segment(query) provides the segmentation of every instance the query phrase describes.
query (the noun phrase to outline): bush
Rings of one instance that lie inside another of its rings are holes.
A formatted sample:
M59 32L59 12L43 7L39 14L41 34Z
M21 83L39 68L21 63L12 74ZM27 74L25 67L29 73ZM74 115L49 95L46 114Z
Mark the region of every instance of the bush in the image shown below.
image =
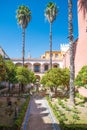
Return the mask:
M76 125L72 124L69 125L65 124L64 123L63 128L62 130L87 130L87 126L83 125L75 124Z
M27 107L30 99L31 98L27 97L26 101L23 105L17 119L15 120L14 125L15 128L20 129L22 123L24 118Z
M84 87L87 86L87 65L86 65L84 66L83 66L79 72L78 73L78 74L75 79L75 85L79 86L77 87L84 86Z

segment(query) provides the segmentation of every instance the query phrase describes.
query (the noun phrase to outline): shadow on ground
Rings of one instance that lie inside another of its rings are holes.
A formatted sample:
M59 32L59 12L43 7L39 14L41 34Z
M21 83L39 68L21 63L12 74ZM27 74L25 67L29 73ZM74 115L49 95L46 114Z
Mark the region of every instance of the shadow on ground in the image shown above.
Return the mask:
M37 96L33 98L32 99L30 111L30 114L27 126L27 130L59 130L61 129L57 129L58 125L59 124L54 123L56 124L52 123L52 118L51 120L50 116L47 106L46 106L44 98L39 96Z

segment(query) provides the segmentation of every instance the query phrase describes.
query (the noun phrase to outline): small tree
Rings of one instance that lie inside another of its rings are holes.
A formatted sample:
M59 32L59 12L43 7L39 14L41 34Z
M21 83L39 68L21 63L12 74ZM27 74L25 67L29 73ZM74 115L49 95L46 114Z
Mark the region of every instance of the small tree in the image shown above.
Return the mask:
M48 72L46 72L42 78L40 82L42 84L45 86L48 86L46 84L48 80Z
M79 86L77 87L83 86L87 86L87 65L85 66L83 66L79 72L78 73L78 74L75 79L75 85Z
M2 56L0 54L0 82L5 81L6 73L6 69L5 62Z
M30 83L34 83L36 79L34 73L30 70L24 67L17 67L16 71L17 75L16 76L18 83L22 84L21 85L21 90L24 91L25 84L26 85Z
M49 88L54 88L55 90L55 94L57 91L57 87L61 85L62 85L62 72L60 68L53 68L47 72L42 78L41 83L45 85L51 87Z
M30 83L36 83L36 77L34 73L35 72L30 71L32 70L27 70L29 71L29 79Z
M10 91L10 86L11 82L13 84L15 84L17 80L16 77L16 67L12 61L10 60L6 61L5 60L6 68L6 80L9 84L9 86L8 90Z
M69 90L69 86L70 76L70 72L68 68L64 68L63 70L62 68L62 82L63 86L67 88L67 92Z

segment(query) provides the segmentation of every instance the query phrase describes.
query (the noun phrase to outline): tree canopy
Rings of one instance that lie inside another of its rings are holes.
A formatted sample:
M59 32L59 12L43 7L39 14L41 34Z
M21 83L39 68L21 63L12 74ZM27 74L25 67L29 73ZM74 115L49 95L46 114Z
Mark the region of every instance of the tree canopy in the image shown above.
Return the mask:
M51 2L50 1L47 5L45 12L45 15L49 22L52 23L56 18L58 11L58 9L55 3Z
M59 68L53 68L51 69L47 72L45 74L42 78L41 80L41 84L43 84L43 85L48 87L51 88L56 88L60 86L69 87L69 78L70 78L69 74L69 70L67 68L63 69Z
M6 81L10 82L8 83L14 83L12 84L16 83L17 79L16 78L16 67L12 61L11 60L7 60L6 62L5 60L6 68Z
M5 80L6 76L6 68L5 61L1 55L0 56L0 82Z
M31 13L30 9L26 6L24 5L20 5L22 6L19 6L16 12L17 12L17 15L16 16L18 20L18 24L22 26L23 29L25 29L30 21L31 19Z
M36 80L34 73L30 70L24 67L17 67L16 72L17 76L16 74L16 77L18 81L18 83L20 83L24 85L26 85L30 83L34 83Z
M83 86L87 86L87 65L83 66L79 72L78 73L78 74L75 79L75 85L79 86L77 87Z

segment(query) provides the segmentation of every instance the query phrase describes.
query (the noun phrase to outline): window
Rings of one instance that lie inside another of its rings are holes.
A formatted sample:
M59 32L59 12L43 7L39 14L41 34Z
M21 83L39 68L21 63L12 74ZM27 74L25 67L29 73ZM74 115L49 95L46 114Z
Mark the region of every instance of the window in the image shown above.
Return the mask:
M47 71L48 69L48 65L45 65L44 70Z
M39 65L35 65L34 68L34 72L40 72L40 66Z
M55 54L55 58L58 58L58 54Z
M53 54L49 54L49 58L50 56L53 57Z

